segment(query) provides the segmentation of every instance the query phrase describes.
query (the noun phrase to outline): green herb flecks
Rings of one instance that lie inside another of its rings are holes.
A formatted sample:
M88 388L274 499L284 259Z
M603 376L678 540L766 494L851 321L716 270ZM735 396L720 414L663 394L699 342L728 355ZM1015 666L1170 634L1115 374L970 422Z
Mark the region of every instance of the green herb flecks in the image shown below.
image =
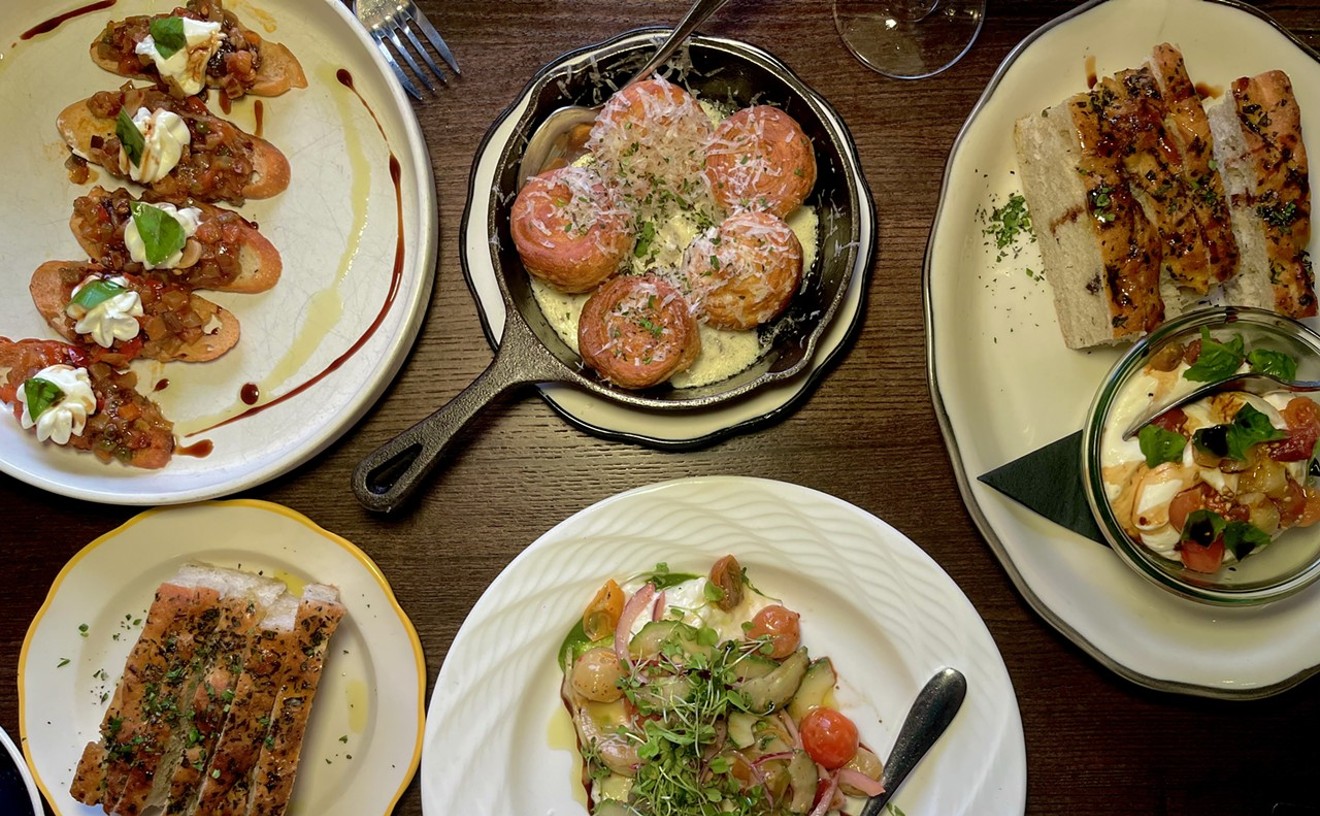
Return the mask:
M646 258L651 252L653 243L656 236L656 228L653 221L646 221L640 226L636 244L634 248L634 257L639 258Z
M164 59L168 59L187 45L182 18L172 16L153 20L150 24L150 33L155 43L156 49Z
M34 421L46 411L60 403L65 396L64 391L51 381L38 377L33 377L24 382L23 388L29 417ZM83 624L78 628L85 638L87 633L87 625Z
M996 262L1001 261L1010 255L1016 257L1021 249L1019 242L1025 238L1034 241L1035 237L1031 217L1027 207L1025 197L1019 193L1013 193L1002 206L993 208L988 218L987 226L982 230L983 234L993 237L995 246L998 251Z
M116 118L115 133L133 166L140 166L145 149L145 138L125 109L121 108Z
M168 258L183 249L187 239L184 229L178 220L161 208L140 202L134 202L129 205L134 222L143 241L147 261L153 265L161 264Z

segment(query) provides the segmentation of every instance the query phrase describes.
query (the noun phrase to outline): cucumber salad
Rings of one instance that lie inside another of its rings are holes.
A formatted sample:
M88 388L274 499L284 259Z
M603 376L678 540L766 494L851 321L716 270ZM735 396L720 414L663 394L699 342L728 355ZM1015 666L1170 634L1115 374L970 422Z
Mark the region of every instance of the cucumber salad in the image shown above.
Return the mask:
M756 590L733 555L718 559L706 576L672 572L664 564L621 585L610 579L596 594L562 644L559 657L564 677L561 692L575 727L590 812L598 816L692 816L739 814L762 816L839 814L849 798L880 793L881 760L860 743L857 726L834 706L833 692L838 678L829 657L811 657L801 642L799 614Z

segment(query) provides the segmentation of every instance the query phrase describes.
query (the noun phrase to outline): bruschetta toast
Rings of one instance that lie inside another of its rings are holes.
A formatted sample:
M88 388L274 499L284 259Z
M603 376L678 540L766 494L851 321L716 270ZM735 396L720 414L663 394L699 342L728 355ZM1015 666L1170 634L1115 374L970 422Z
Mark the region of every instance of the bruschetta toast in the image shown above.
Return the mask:
M204 362L219 358L239 341L240 325L233 313L173 282L119 272L84 262L52 261L44 263L33 274L29 289L35 305L49 326L72 344L93 347L92 356L100 360L116 355L110 362L122 365L138 357L161 361ZM117 300L121 293L136 297L138 308L128 312ZM86 298L77 297L77 292L94 287L103 290ZM132 324L122 334L106 323Z
M111 269L162 278L190 288L240 293L257 293L271 289L281 276L282 262L278 250L260 233L255 224L233 211L198 201L152 202L142 200L122 188L112 192L98 186L74 201L70 226L75 238L93 261ZM143 219L142 204L162 209L165 213L151 213L158 218L168 216L177 223L186 220L178 217L177 211L195 208L193 233L185 236L186 226L181 226L177 233L184 243L177 249L178 261L150 270L154 263L137 222ZM171 204L168 208L158 207L162 203Z
M59 133L74 154L105 169L110 175L139 183L165 200L191 199L211 203L224 201L240 205L247 199L267 199L287 189L291 171L286 157L270 142L245 132L232 123L211 114L199 97L177 99L155 88L139 88L127 84L116 91L101 92L67 106L56 119Z
M69 793L81 803L101 806L106 813L134 816L152 808L166 813L217 816L283 813L288 804L304 733L329 640L345 612L333 587L311 583L297 599L280 582L235 570L190 563L160 587L101 726L100 739L86 745ZM296 730L281 724L297 719Z
M27 339L14 341L0 336L0 370L6 373L0 385L0 401L9 406L17 420L25 427L32 427L40 440L93 452L103 462L118 461L136 467L152 469L167 465L175 448L173 426L154 402L137 391L137 376L131 371L122 371L105 362L92 360L83 348L58 341ZM82 415L69 416L69 404L81 398L72 389L51 391L49 387L30 388L29 383L34 379L52 382L52 369L76 382L81 381L89 392L82 406Z
M232 99L247 95L274 97L294 88L305 88L308 84L300 63L286 46L265 39L242 24L231 11L224 9L220 0L189 0L186 7L153 16L137 15L109 23L89 48L92 60L102 69L133 79L151 79L178 97L193 95L207 87L216 88ZM164 57L154 32L176 40L163 46L170 55Z

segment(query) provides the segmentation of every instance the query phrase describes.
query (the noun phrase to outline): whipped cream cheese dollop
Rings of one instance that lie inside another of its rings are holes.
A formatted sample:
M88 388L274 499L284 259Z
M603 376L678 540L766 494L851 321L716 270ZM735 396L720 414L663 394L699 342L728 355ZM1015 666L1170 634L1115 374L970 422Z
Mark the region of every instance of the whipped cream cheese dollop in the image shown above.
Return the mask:
M23 428L28 429L35 427L38 439L43 442L49 440L61 445L67 444L73 435L82 435L87 417L96 411L96 399L91 387L87 369L60 364L47 367L38 372L32 379L39 379L50 383L62 392L62 396L53 404L41 411L37 417L32 417L29 408L26 387L19 387L17 397L22 406L20 421Z
M146 270L179 268L184 255L184 246L157 263L153 263L148 259L145 243L141 235L135 218L129 218L124 229L124 241L132 260L143 265ZM168 202L149 205L163 212L178 223L183 231L185 239L192 237L199 227L202 214L201 209L194 207L177 208Z
M76 320L75 330L78 334L90 336L100 347L109 348L116 341L128 341L138 336L141 326L136 318L144 315L140 295L128 287L128 281L121 276L102 278L94 275L88 277L73 290L72 296L76 298L79 292L86 286L97 283L109 283L116 291L111 296L97 303L89 309L75 301L71 301L66 308L66 314Z
M162 56L153 35L149 34L135 46L135 53L151 58L160 76L187 96L195 95L204 89L207 63L219 48L224 37L220 23L200 21L182 16L182 27L186 45L167 57Z
M140 163L134 164L121 144L119 162L121 171L128 174L131 180L146 184L151 184L161 180L175 168L181 159L183 147L190 145L191 135L183 119L175 113L162 109L149 110L142 106L131 119L145 140Z

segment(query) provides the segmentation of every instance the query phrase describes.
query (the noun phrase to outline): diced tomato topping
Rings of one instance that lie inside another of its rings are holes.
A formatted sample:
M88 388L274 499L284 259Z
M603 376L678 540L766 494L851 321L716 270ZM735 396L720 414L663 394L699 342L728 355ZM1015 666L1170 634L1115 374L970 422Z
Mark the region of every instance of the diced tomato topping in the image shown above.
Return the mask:
M1175 408L1162 414L1150 422L1166 431L1177 433L1182 433L1187 417L1184 411L1179 408Z
M1219 536L1208 546L1203 546L1192 541L1187 540L1180 542L1180 554L1182 562L1186 568L1197 572L1208 573L1215 573L1222 564L1225 548L1223 537Z
M1227 520L1247 521L1251 517L1249 508L1235 503L1230 499L1220 494L1209 484L1202 482L1176 495L1171 502L1169 508L1169 522L1179 533L1183 530L1188 516L1197 509L1211 510Z

